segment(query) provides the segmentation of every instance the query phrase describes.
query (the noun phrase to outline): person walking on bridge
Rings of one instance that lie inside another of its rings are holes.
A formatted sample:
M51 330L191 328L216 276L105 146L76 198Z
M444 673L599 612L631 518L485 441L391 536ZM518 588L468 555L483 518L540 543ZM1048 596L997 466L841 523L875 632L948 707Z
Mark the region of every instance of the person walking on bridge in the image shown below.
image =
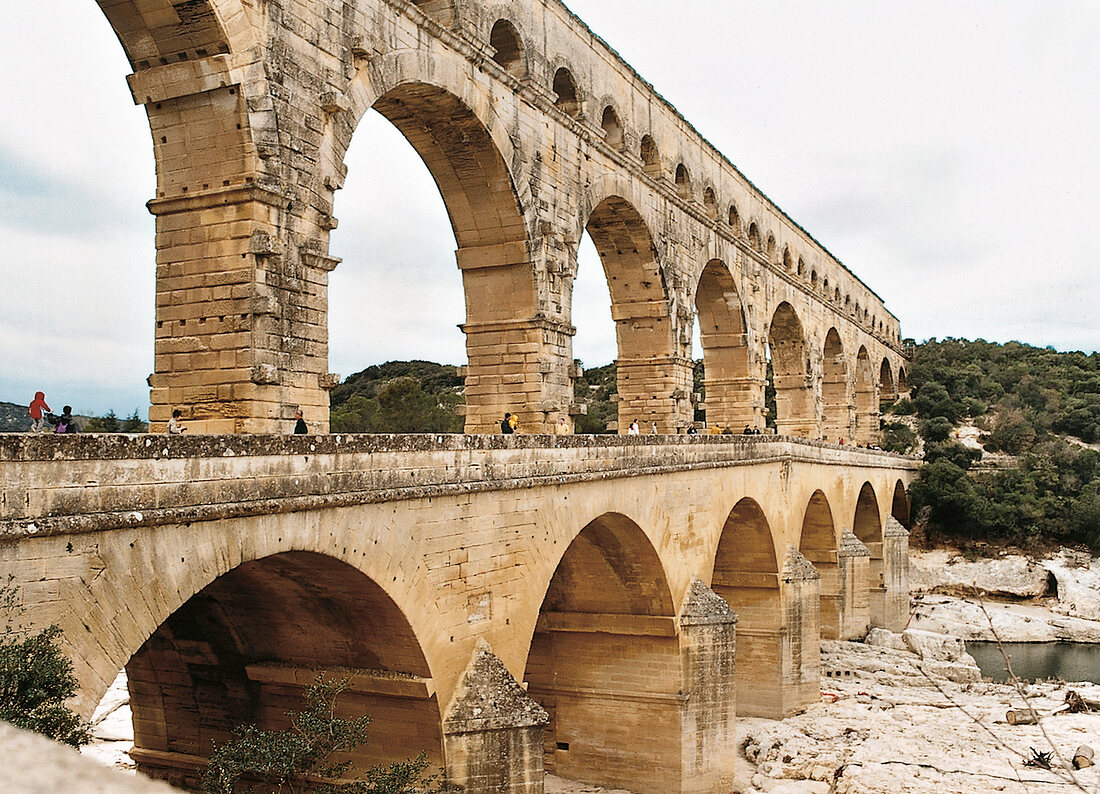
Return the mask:
M48 414L51 410L45 400L44 392L39 391L35 393L34 400L29 404L28 412L31 422L30 432L42 432L44 423L44 411Z
M503 419L500 424L501 432L503 434L514 434L516 423L515 417L510 412L506 412Z

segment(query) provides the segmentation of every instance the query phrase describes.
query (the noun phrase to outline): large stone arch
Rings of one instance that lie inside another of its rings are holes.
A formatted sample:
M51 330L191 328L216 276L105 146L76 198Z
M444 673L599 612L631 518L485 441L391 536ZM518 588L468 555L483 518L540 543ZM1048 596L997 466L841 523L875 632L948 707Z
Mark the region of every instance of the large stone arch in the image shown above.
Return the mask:
M853 414L851 387L845 350L837 329L833 326L827 333L823 351L822 410L822 433L824 440L836 443L845 440L852 440Z
M229 740L234 725L246 722L270 729L286 727L285 711L299 709L303 692L320 670L330 670L331 677L351 679L349 688L340 701L346 714L370 714L375 727L369 743L354 757L357 766L402 759L424 750L435 766L443 763L440 710L428 662L407 617L382 587L351 565L318 553L285 552L240 564L193 595L162 624L126 664L135 730L135 747L132 753L141 771L195 789L213 743Z
M891 365L889 359L884 357L881 363L879 371L879 396L880 400L895 400L898 396L898 392Z
M777 306L769 323L768 338L776 395L776 428L778 434L818 438L820 427L812 386L809 366L807 337L801 320L791 304L784 301Z
M893 492L890 514L898 523L907 528L910 522L910 501L903 481L899 479L895 484Z
M822 639L853 639L864 636L869 620L868 577L869 554L865 546L849 532L837 527L828 498L822 490L817 490L809 499L803 516L799 550L815 567L820 577L820 626Z
M342 162L359 120L372 108L388 119L417 151L439 188L455 238L466 303L465 333L467 350L465 431L475 433L495 432L505 411L515 414L528 433L546 428L548 415L543 384L536 362L548 357L546 351L559 351L566 337L562 330L540 319L535 267L530 254L525 202L510 165L520 161L513 141L493 109L492 86L476 80L442 56L416 51L379 57L358 73L349 90L350 109L346 122L336 121L327 144L334 171L343 174ZM516 350L536 350L535 356L514 356ZM517 362L522 372L515 378Z
M677 322L674 297L669 291L649 224L639 211L631 191L616 180L605 180L590 190L583 225L596 247L608 282L617 339L618 429L623 434L634 419L645 429L655 423L660 433L674 433L691 420L690 393L692 378L692 363L677 340Z
M552 715L545 737L546 768L567 777L607 786L639 786L638 768L650 770L641 792L679 791L680 765L679 741L680 715L675 696L680 690L680 655L672 594L658 553L637 523L620 513L604 513L588 523L566 548L546 590L523 676L530 695ZM632 669L649 671L645 676L630 675Z
M793 546L788 548L781 567L777 553L776 535L760 503L746 496L738 501L725 519L716 548L710 587L738 614L737 703L740 715L780 718L801 708L805 704L808 688L816 689L819 670L818 650L818 578L811 565Z
M721 260L713 259L704 267L695 292L695 302L703 351L706 422L713 427L729 427L740 433L744 427L761 428L764 424L762 415L764 380L754 376L750 336L743 305L734 279L728 267Z
M868 445L874 442L878 436L879 409L877 403L877 391L872 363L866 347L860 346L856 357L854 398L855 396L855 424L853 437L857 444Z
M883 524L879 501L874 488L870 482L864 482L861 487L857 499L852 521L852 533L866 546L870 553L868 576L869 582L870 615L872 624L878 626L885 626L885 575L883 559L884 539Z

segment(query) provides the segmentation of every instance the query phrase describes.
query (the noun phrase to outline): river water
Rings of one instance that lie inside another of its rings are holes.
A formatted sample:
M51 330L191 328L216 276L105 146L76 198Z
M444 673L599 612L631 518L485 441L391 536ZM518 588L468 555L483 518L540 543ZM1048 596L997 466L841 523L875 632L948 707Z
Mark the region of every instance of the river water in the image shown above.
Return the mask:
M1002 643L1014 673L1019 679L1032 680L1053 678L1069 682L1088 681L1100 684L1100 644L1072 643ZM1003 682L1008 679L1004 657L994 642L966 641L966 650L974 657L984 677Z

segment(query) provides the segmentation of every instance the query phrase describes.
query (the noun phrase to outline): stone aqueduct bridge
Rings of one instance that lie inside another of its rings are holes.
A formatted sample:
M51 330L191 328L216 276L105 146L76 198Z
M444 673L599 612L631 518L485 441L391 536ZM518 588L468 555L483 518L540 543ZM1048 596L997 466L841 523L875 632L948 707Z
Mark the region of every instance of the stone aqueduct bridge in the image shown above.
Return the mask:
M568 777L650 793L728 791L735 755L734 714L784 716L819 698L819 639L861 635L869 623L897 627L907 620L907 493L917 461L884 453L778 436L132 436L24 436L0 436L0 571L12 572L33 621L60 624L80 682L79 710L87 715L123 666L129 675L138 765L147 772L193 788L213 741L243 720L276 727L320 668L351 677L345 707L375 718L367 761L427 751L466 792L542 792L543 766Z
M173 406L185 406L193 432L279 432L299 404L314 429L328 428L328 390L338 379L328 373L327 289L336 194L345 181L344 157L360 118L372 107L390 120L419 152L441 190L454 232L467 306L466 432L491 432L506 409L519 414L523 427L538 433L574 416L571 300L578 242L587 229L603 261L617 330L620 428L634 419L672 433L693 418L691 332L698 317L705 360L707 419L736 428L762 423L768 350L774 367L780 434L867 441L877 429L878 400L905 388L899 323L874 293L753 185L612 50L557 0L356 0L98 0L135 69L129 80L134 98L148 110L156 157L157 191L148 208L156 215L157 285L155 372L150 376L153 429L162 428Z

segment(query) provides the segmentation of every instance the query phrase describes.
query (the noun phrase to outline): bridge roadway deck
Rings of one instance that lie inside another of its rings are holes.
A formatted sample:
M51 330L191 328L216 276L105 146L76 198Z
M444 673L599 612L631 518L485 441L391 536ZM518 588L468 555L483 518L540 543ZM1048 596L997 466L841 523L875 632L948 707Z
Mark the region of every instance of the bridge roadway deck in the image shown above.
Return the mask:
M121 668L129 672L140 768L192 788L209 748L239 719L276 720L295 703L292 693L319 668L356 671L354 697L375 719L377 761L425 750L457 780L472 780L474 766L511 755L482 745L501 733L473 731L462 707L477 660L492 656L551 713L545 740L547 767L569 777L646 792L710 791L731 773L734 712L778 717L796 710L818 695L817 640L826 625L836 636L903 619L907 603L905 533L894 519L908 516L905 494L919 461L881 452L775 436L542 436L410 435L396 436L12 436L0 437L0 574L12 573L32 622L59 624L81 685L77 708L88 714ZM531 782L507 791L537 791L542 767L529 752L511 773ZM712 617L715 603L740 615L735 682L733 618ZM540 726L517 725L530 749L543 741ZM662 770L647 787L638 788L637 769Z

